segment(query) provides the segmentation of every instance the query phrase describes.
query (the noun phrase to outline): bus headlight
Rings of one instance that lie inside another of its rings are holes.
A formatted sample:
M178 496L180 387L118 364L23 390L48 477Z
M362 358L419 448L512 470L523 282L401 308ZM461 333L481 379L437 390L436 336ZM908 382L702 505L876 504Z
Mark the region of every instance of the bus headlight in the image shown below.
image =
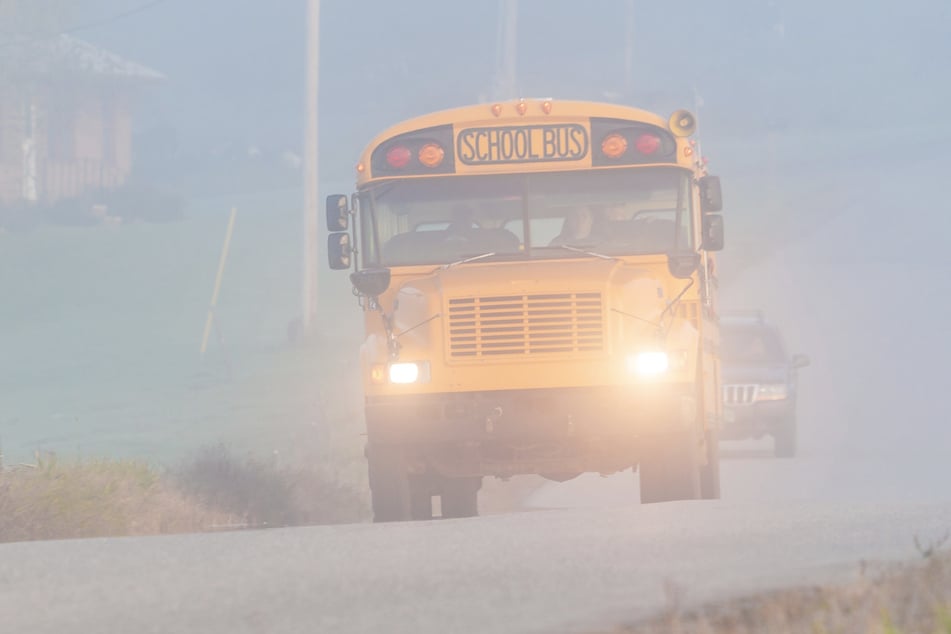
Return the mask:
M627 361L627 368L630 373L645 377L658 376L668 371L670 365L668 354L664 351L645 351L628 356Z
M430 366L428 362L400 362L389 365L389 379L391 383L396 384L428 383L430 379Z
M786 384L763 384L758 387L755 398L755 401L772 401L785 400L788 396L788 389Z

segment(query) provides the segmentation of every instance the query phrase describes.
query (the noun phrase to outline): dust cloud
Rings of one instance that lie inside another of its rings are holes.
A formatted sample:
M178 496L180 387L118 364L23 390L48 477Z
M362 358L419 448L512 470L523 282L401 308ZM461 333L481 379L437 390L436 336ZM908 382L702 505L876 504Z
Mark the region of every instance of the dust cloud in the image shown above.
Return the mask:
M951 58L951 14L946 1L913 0L884 6L857 2L750 0L732 3L534 0L519 2L515 95L499 83L501 2L324 2L321 15L320 195L351 192L355 158L377 131L404 118L452 106L518 96L608 100L666 113L678 107L698 108L703 148L725 185L728 241L720 266L723 307L760 308L783 329L790 351L810 354L813 364L801 372L800 422L804 457L823 458L822 478L847 478L846 496L887 480L896 495L943 494L951 436L946 395L951 309L944 273L951 268L949 204L941 189L947 174L951 124L942 116L951 91L944 78ZM0 245L0 442L6 463L30 461L35 451L141 457L170 463L199 446L217 442L294 459L337 461L348 476L363 478L356 357L360 315L345 275L320 269L318 335L310 342L295 341L300 319L302 170L305 89L305 2L80 0L54 3L41 15L29 0L8 0L2 5L13 30L0 35L3 125L10 126L26 85L68 104L76 94L106 95L107 108L129 108L133 191L144 197L132 206L164 201L151 216L78 227L89 219L61 210L45 220L21 210L14 194L5 205ZM201 338L230 209L239 210L207 356L199 359ZM20 148L4 136L3 163L20 161Z

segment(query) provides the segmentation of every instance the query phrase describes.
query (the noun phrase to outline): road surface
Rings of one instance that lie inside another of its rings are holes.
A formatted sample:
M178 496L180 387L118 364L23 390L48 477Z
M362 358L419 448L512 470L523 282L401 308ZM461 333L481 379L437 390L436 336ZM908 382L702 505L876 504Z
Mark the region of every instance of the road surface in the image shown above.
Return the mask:
M756 446L736 452L724 462L725 500L637 506L635 478L628 472L608 479L589 477L539 490L529 502L537 506L565 506L469 519L406 524L329 526L198 535L7 544L0 547L0 631L34 634L160 632L192 633L325 632L517 632L591 631L637 620L669 609L673 601L688 606L792 585L850 581L858 576L861 561L907 560L918 556L912 540L935 541L951 526L951 498L934 485L915 502L898 493L856 503L854 480L837 477L837 463L822 454L781 462ZM855 478L867 477L874 488L877 460L852 460ZM937 474L924 470L912 474L923 486ZM816 495L812 487L827 477L826 495Z

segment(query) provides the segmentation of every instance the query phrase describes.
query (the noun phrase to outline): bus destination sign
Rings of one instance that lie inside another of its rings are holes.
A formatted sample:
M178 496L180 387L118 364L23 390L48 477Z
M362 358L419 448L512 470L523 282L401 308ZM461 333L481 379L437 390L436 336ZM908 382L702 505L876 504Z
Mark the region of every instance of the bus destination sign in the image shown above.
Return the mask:
M568 161L577 161L587 157L589 146L589 136L585 127L578 124L555 124L500 127L484 127L463 129L457 134L456 149L457 158L464 164L474 166L481 165Z

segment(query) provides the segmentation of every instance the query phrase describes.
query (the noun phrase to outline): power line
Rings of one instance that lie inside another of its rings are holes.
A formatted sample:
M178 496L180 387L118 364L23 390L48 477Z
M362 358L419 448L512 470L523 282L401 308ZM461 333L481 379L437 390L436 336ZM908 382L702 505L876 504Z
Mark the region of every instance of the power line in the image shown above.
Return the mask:
M139 6L93 22L82 24L67 28L45 35L35 35L31 37L21 38L14 37L6 41L0 41L0 50L16 46L22 46L53 39L59 36L100 27L135 15L151 9L167 1L168 0L153 0ZM16 36L14 32L0 32L0 36Z
M165 0L151 0L151 1L139 6L97 21L75 26L61 31L61 35L99 27L133 16L151 9L167 1Z

